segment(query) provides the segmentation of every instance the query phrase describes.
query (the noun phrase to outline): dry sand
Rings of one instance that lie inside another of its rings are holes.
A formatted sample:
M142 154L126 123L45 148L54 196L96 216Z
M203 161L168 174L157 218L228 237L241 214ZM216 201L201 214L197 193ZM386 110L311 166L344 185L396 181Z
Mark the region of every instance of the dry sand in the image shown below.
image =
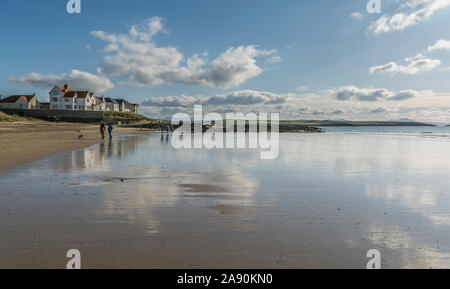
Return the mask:
M101 142L101 139L98 125L74 123L53 123L42 121L22 121L24 122L4 123L0 123L0 172L12 167L18 166L40 158L48 156L55 153L84 147ZM114 133L118 133L137 129L123 128L115 127ZM78 137L82 135L82 139Z

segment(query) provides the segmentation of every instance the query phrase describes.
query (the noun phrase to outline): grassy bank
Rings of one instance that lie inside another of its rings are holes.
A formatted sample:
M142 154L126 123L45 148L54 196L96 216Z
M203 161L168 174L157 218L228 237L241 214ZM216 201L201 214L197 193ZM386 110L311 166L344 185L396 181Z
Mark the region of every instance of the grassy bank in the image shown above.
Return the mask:
M148 118L143 116L139 114L128 112L109 112L109 111L104 113L105 118L117 120L121 120L138 121L145 121L149 120Z
M8 115L2 112L0 112L0 122L15 122L22 121L25 119L16 115Z

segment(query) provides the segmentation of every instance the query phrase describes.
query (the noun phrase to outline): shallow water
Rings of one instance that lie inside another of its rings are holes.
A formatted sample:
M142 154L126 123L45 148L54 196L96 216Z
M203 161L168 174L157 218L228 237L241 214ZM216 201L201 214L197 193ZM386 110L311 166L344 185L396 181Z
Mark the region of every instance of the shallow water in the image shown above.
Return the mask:
M260 160L258 150L174 150L169 139L157 133L141 133L121 136L110 142L42 159L0 175L0 268L65 268L67 249L80 249L83 268L366 268L368 249L380 249L383 268L423 268L450 267L450 140L445 137L426 138L419 134L332 131L324 134L280 134L280 156L275 160Z

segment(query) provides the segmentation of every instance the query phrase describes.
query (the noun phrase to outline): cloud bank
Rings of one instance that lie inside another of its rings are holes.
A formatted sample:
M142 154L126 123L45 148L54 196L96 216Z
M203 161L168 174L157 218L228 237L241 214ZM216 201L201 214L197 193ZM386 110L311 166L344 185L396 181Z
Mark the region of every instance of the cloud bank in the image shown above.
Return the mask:
M31 73L22 77L12 77L10 81L25 85L46 88L51 87L57 84L67 83L74 87L88 89L98 92L103 92L115 86L110 79L116 79L120 85L128 85L134 87L142 87L174 83L207 86L217 88L228 88L234 86L238 86L248 80L261 74L264 70L257 63L258 58L265 58L264 63L271 65L283 60L276 54L276 50L266 50L254 45L231 47L227 49L213 60L208 61L206 52L201 54L195 54L187 58L175 47L171 46L158 46L154 40L155 36L167 32L164 26L163 19L159 17L153 17L140 24L132 26L126 34L116 34L98 30L89 33L107 44L103 49L105 55L101 64L97 69L97 75L77 70L57 75L53 74L46 74Z
M402 4L403 0L397 2L402 3L398 8L399 12L394 14L387 14L382 16L377 20L371 23L368 28L368 31L374 34L388 33L394 31L402 31L408 28L416 25L428 19L438 11L450 6L450 0L409 0Z
M282 104L288 101L292 95L290 94L277 94L269 92L252 90L241 90L207 97L201 96L189 96L183 95L179 96L159 97L148 99L141 103L143 106L166 107L180 107L182 108L191 107L198 104L208 106L241 106L264 105Z
M50 88L56 85L66 84L70 84L71 87L78 89L86 89L97 93L101 93L113 88L114 88L114 85L108 78L77 70L73 70L68 73L58 74L51 74L45 75L37 73L31 73L26 75L22 77L14 77L9 79L9 81L24 85L42 88Z
M425 96L433 94L429 91L402 90L404 91L393 91L383 88L359 88L355 86L350 85L329 90L326 92L334 98L340 101L344 101L353 100L364 102L372 102L385 100L390 101L400 101L409 99L420 96Z
M413 75L425 72L428 72L441 65L441 61L437 59L432 59L428 58L422 54L419 54L413 57L407 58L404 60L410 64L406 65L401 65L394 62L390 62L386 64L378 66L374 66L369 69L369 74L382 73L390 73L395 74L400 73Z
M413 111L408 111L408 114L401 114L398 109L405 107L414 102L424 103L422 98L428 98L435 95L432 91L424 91L406 90L396 91L383 88L361 88L351 85L335 88L315 93L289 93L279 94L267 91L247 90L242 90L209 96L198 95L192 96L183 95L175 96L150 98L141 103L141 110L150 117L170 119L174 113L187 113L192 115L194 105L203 105L204 112L213 112L222 113L233 112L237 113L260 112L280 112L281 119L370 119L371 115L375 119L395 119L413 116Z
M92 35L107 43L104 49L106 55L98 70L99 74L120 78L124 84L136 87L152 86L167 83L175 83L201 85L219 88L226 88L239 85L249 79L257 76L263 72L262 68L257 65L257 58L268 57L267 63L275 63L282 60L275 55L276 50L264 50L255 45L231 47L211 61L207 61L207 53L197 54L187 58L174 46L159 47L154 40L154 36L165 31L162 17L154 17L141 24L133 26L126 34L117 34L100 31L91 31Z

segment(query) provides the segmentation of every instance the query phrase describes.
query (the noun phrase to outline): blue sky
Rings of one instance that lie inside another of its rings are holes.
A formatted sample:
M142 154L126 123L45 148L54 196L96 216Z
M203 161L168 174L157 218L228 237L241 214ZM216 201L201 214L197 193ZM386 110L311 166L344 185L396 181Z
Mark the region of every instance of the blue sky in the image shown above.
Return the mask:
M444 0L381 0L382 14L369 14L366 9L367 0L332 1L268 0L192 0L188 1L108 0L81 0L82 14L67 14L65 0L28 1L22 0L5 0L0 7L0 91L1 95L36 92L41 99L46 99L51 81L71 81L72 87L95 89L97 94L115 97L125 97L136 102L144 102L144 112L158 116L187 108L194 103L210 104L211 110L230 111L280 110L285 118L385 119L405 117L446 121L449 110L446 104L450 99L450 50L446 43L450 38L450 1ZM141 34L133 36L130 31L133 27ZM188 59L197 65L188 66ZM440 45L428 50L440 40ZM222 100L214 103L210 98Z

